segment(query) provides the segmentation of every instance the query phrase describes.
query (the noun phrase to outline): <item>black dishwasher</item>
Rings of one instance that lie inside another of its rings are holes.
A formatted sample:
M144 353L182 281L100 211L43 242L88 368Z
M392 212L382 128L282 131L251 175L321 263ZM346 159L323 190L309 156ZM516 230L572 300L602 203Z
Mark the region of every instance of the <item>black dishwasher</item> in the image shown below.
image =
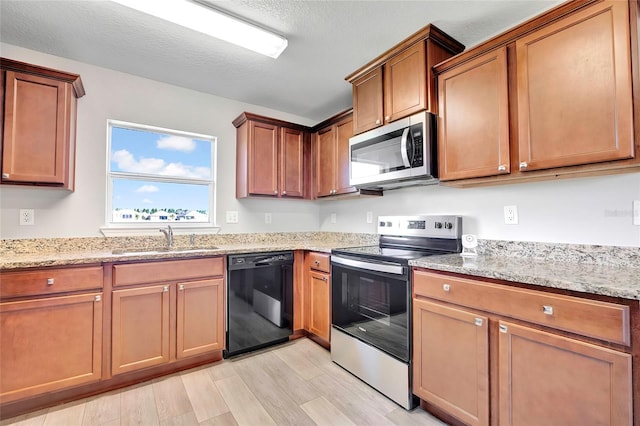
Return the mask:
M228 255L227 321L226 350L222 353L225 358L286 341L292 333L293 305L293 251Z

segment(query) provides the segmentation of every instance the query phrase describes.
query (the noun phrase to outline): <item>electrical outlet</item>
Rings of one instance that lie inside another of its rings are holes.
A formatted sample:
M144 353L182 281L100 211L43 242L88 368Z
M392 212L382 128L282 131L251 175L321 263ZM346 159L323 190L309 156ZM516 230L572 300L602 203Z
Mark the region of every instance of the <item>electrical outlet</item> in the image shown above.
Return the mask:
M370 223L369 224L373 223L373 213L369 211L369 212L366 213L366 223Z
M272 222L272 214L268 212L266 213L265 214L265 223L267 224L271 224Z
M633 217L632 221L633 225L640 225L640 200L634 200L633 202L633 206L632 213Z
M505 224L510 224L514 225L518 224L518 215L517 206L513 205L509 206L504 206L504 220Z
M336 213L331 213L330 218L330 223L335 224L337 221L337 217Z
M226 214L226 223L238 223L238 211L227 211Z
M20 209L19 212L19 224L22 225L35 225L34 209Z

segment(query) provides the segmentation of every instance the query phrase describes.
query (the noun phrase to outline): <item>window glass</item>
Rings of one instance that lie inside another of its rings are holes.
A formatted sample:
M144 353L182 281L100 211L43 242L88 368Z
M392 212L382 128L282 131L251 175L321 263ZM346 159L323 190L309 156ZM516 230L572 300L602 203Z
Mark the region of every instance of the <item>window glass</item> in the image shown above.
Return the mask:
M176 224L211 224L215 222L214 211L215 137L128 123L109 121L109 152L107 204L107 222L112 224L127 223L139 224L143 226L157 226L158 222Z

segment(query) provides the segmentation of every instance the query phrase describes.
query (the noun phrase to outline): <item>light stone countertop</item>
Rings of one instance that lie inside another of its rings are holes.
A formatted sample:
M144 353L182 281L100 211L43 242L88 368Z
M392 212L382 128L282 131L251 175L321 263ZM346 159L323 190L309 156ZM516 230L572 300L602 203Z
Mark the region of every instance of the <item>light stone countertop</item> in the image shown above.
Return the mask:
M368 234L346 234L337 236L331 233L312 233L299 235L277 234L246 235L242 234L226 236L222 235L205 238L193 246L180 240L173 251L153 251L159 247L164 247L162 239L134 238L115 240L93 238L57 241L53 240L5 241L0 251L0 270L5 271L15 269L133 261L148 260L194 258L232 254L294 250L305 250L329 253L336 248L377 244L377 236ZM131 248L137 251L121 254L113 254L124 248ZM140 251L146 248L150 251Z
M475 258L464 258L457 254L425 257L409 262L413 266L474 276L600 295L640 300L640 247L615 247L488 240L480 240L479 255ZM113 250L125 248L141 249L162 247L167 242L161 237L67 238L56 239L0 240L0 270L7 271L15 269L148 260L194 258L232 254L290 250L306 250L330 253L333 248L378 245L378 236L374 234L359 234L324 232L198 235L192 247L188 235L176 236L175 243L176 251L156 252L134 252L114 255Z
M581 263L556 261L525 257L482 255L475 257L463 257L457 254L424 257L416 260L410 261L410 265L440 271L445 271L473 276L496 279L514 282L600 295L640 300L640 267Z
M311 242L298 244L288 243L282 244L264 243L220 245L215 249L195 248L188 250L136 252L120 254L113 254L111 250L66 252L33 254L4 254L0 260L0 269L4 270L53 266L67 266L72 265L147 260L193 258L243 253L268 252L290 250L306 250L330 253L331 249L345 246L344 244L309 241Z

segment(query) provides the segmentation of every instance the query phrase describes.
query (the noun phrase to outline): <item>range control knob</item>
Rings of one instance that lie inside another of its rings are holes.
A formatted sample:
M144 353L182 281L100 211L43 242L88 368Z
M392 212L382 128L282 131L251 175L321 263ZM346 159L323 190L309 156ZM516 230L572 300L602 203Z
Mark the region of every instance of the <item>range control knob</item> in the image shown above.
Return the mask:
M445 222L444 224L444 228L447 229L451 229L453 228L453 224L450 222Z
M434 225L436 229L442 229L443 225L443 223L441 222L435 222Z
M384 227L385 226L385 222L384 221L380 221L379 224L380 227Z
M386 225L387 227L391 227L392 226L392 222L388 221L387 220Z

